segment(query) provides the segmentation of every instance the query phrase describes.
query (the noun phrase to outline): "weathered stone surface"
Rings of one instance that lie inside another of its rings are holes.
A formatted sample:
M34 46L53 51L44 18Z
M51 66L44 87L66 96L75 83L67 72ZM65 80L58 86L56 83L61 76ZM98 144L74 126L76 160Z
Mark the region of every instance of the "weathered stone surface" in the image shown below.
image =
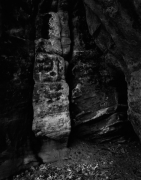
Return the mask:
M71 49L70 45L64 45L66 46L62 46L63 54L63 56L65 56L69 54Z
M59 11L58 14L60 18L61 30L61 36L64 37L70 37L70 31L68 21L69 21L69 17L68 12Z
M99 27L101 23L100 22L98 18L94 12L86 5L85 4L86 14L86 18L89 30L89 34L90 32L91 36L94 35L94 34Z
M106 52L108 50L112 47L113 44L114 46L114 43L112 39L108 33L103 29L101 29L99 33L98 37L96 37L95 42L96 44L102 52Z
M48 115L44 117L38 118L40 117L34 118L35 123L33 123L33 130L37 136L47 137L52 139L59 140L63 139L65 137L67 138L70 132L70 117L69 112L64 112L60 113L56 113L51 115Z
M61 28L60 19L58 13L52 12L48 13L46 13L42 15L38 15L36 19L36 39L38 39L42 38L47 39L51 38L60 39Z
M42 117L43 117L50 114L52 115L57 113L64 112L68 112L69 110L69 102L68 100L69 90L68 86L65 81L64 83L63 81L61 82L56 83L36 84L34 88L34 104L34 114L35 118Z
M71 44L71 42L70 38L64 37L63 38L62 36L61 41L62 46L69 45Z
M61 30L61 43L63 54L63 56L65 56L69 54L70 52L70 47L71 43L70 36L69 21L69 19L68 12L59 11L58 14L60 18Z
M61 39L61 43L62 47L63 55L68 55L70 52L70 45L71 43L70 38L62 37Z
M80 98L80 94L73 100L74 102L74 106L73 104L74 110L72 111L76 112L76 113L74 118L76 122L79 121L87 121L93 119L97 115L98 111L102 111L103 108L106 108L113 107L113 113L118 105L117 104L117 99L116 95L118 95L113 90L107 89L107 92L103 92L99 90L96 91L95 88L95 86L91 86L87 84L83 84L83 88L81 92L81 96ZM111 111L110 113L112 113Z
M140 70L141 66L140 63L141 57L140 53L141 43L141 36L140 29L141 31L140 16L140 12L138 8L140 4L141 3L133 0L129 2L125 1L125 2L119 0L119 1L112 0L112 1L103 1L98 2L94 0L89 1L85 0L84 1L87 7L88 7L95 13L100 20L107 32L111 37L115 43L110 47L109 51L116 57L120 64L121 68L122 69L126 79L128 87L128 99L129 111L128 109L129 118L133 125L135 130L139 137L140 137L140 101L140 85L139 81L140 77ZM136 113L138 114L136 117Z
M130 87L129 85L128 91L128 95L129 101L128 99L129 108L128 113L130 121L131 121L134 128L136 132L139 137L140 138L141 138L141 134L140 129L141 123L140 119L141 117L140 113L141 115L141 70L137 70L139 71L136 71L132 73L131 74Z
M49 13L41 15L38 15L36 19L36 42L35 40L36 48L36 52L44 52L60 54L61 56L62 52L62 51L60 39L61 38L60 34L61 32L61 28L60 21L58 13L52 12Z
M60 19L58 13L51 12L48 14L51 14L51 18L49 20L49 28L50 26L49 33L49 37L51 38L55 36L56 38L60 38L61 27L60 26Z
M99 59L99 63L94 61L90 59L89 60L83 59L83 54L81 58L81 55L78 62L76 61L72 70L73 76L73 82L72 80L73 85L72 94L72 104L71 111L74 124L74 128L76 132L76 136L82 137L88 139L94 140L102 138L104 142L104 136L106 141L111 139L120 135L120 131L124 132L122 129L126 123L128 127L127 116L127 106L126 101L121 100L121 90L117 87L118 85L114 76L115 76L109 68L102 63L102 59ZM108 134L112 134L111 138ZM127 93L126 89L124 93ZM122 83L122 78L121 81Z
M62 11L68 11L69 7L69 1L67 0L58 0L58 10L60 11L64 10Z
M141 77L140 73L141 65L141 25L140 20L141 16L140 9L141 3L136 0L125 1L117 0L84 0L82 1L54 0L31 1L27 0L15 1L2 0L0 3L0 95L0 140L1 144L0 149L0 178L4 178L14 173L32 162L40 161L49 162L56 159L59 155L58 149L66 147L68 140L70 129L70 112L72 117L73 130L77 136L95 140L102 138L102 141L111 139L119 136L128 129L127 112L128 107L128 117L141 140L141 83L140 84ZM33 95L34 115L35 117L33 125L34 132L39 137L35 139L32 129L33 111L32 107L33 75L34 49L36 54L36 60L34 68L35 87ZM65 80L65 75L68 75L67 80L69 83L71 94L71 104L69 105L68 95L69 90ZM70 61L69 72L65 72L65 59ZM50 143L42 141L40 138L50 139ZM39 138L41 143L36 140ZM70 106L71 112L68 111ZM54 153L58 154L53 157Z
M103 118L102 116L96 117L95 121L93 121L95 120L86 122L84 123L85 124L77 125L75 129L76 133L76 136L89 140L92 140L96 142L102 142L111 140L115 138L118 138L126 134L125 129L123 128L128 127L128 121L125 121L125 120L127 117L126 113L124 114L123 112L119 113L113 113L113 114L106 117L106 116L104 117L105 113L103 111ZM102 113L102 110L101 111ZM104 121L103 119L104 118Z
M74 57L76 53L82 51L84 51L83 46L83 42L81 42L81 39L79 31L80 29L78 29L78 26L80 28L79 25L80 24L79 17L75 17L75 19L74 17L72 21L74 22L72 22L73 26L73 37L74 39L73 52Z
M57 38L47 39L49 40L43 39L42 38L35 41L35 43L36 49L35 49L37 53L41 52L44 53L42 52L49 53L53 53L61 55L62 53L61 43L60 40L56 39Z
M64 73L65 75L65 64L64 60L61 56L54 54L38 53L36 57L34 68L34 80L37 82L51 82L63 80L65 79Z
M101 20L98 16L93 9L93 4L85 3L86 17L82 10L78 9L77 14L72 20L73 32L73 40L74 44L73 49L73 55L71 63L72 69L72 75L71 88L72 92L71 101L71 110L74 129L76 136L82 137L87 139L96 140L101 138L107 140L116 137L121 136L120 131L124 131L126 125L128 129L127 112L127 85L125 79L124 73L121 71L124 69L118 60L114 55L109 53L110 49L114 49L115 43L110 35L101 24ZM82 28L82 21L84 26ZM112 135L111 137L108 135Z
M69 94L69 90L68 86L65 81L65 60L61 57L68 54L70 49L70 40L67 33L65 38L61 33L65 34L68 24L68 18L67 13L60 12L60 11L65 4L59 1L58 8L59 12L46 12L37 15L36 22L36 39L35 43L36 47L36 59L34 69L34 75L35 83L33 95L33 100L34 118L32 127L34 132L36 136L53 139L61 141L64 141L67 146L68 137L70 132L70 122L69 103L68 98ZM65 146L63 144L62 148Z

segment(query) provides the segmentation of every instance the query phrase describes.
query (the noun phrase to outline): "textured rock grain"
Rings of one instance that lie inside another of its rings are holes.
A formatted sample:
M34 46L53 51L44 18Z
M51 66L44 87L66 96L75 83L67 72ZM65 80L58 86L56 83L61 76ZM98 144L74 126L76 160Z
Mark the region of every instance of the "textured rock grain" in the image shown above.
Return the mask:
M98 1L90 0L91 1L84 0L84 4L91 9L91 11L97 15L108 34L110 35L114 43L108 50L111 53L116 57L118 62L119 62L127 83L128 95L128 103L129 107L128 111L129 119L133 125L134 129L140 138L141 136L141 132L140 130L141 126L141 122L140 113L141 115L140 106L140 80L141 56L140 52L141 46L141 36L140 29L141 31L140 14L140 9L139 11L140 2L134 0L128 1L105 1L103 0L98 3ZM100 45L98 40L96 43Z
M65 61L62 56L69 53L68 47L70 47L70 40L68 36L68 14L63 13L63 12L50 12L42 15L38 14L36 23L37 33L35 44L36 44L36 57L34 69L34 75L35 83L33 99L34 118L33 123L33 130L36 136L49 138L59 140L64 139L67 146L67 139L69 135L70 131L70 127L69 104L68 95L69 97L69 88L65 80ZM48 28L48 33L46 30L46 25Z

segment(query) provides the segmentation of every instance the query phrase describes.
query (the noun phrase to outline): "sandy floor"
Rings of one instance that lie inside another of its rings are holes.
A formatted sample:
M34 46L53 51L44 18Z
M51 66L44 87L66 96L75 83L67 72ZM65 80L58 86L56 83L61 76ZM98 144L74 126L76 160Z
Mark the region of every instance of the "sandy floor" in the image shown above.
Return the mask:
M69 153L67 158L51 164L42 164L36 167L32 167L24 172L20 174L13 177L12 179L15 180L60 180L60 179L65 180L69 179L76 180L107 180L105 179L112 180L141 180L141 146L140 142L136 139L132 140L131 139L123 142L116 142L100 144L97 145L93 143L79 140L76 140L71 143L71 147L69 149Z

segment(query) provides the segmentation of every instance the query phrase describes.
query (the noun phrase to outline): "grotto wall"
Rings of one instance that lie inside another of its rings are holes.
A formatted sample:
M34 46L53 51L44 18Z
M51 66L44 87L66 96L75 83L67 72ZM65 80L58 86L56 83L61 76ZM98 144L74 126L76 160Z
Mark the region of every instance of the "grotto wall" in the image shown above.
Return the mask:
M141 16L140 11L140 0L134 0L123 1L117 0L51 0L37 0L36 2L31 0L14 0L10 1L6 0L0 1L0 76L0 138L0 179L5 178L24 168L43 162L51 162L63 158L67 155L67 147L70 140L77 137L93 141L98 143L126 136L131 132L131 124L140 139L140 126L140 88L141 70L140 61L141 33L140 20Z
M118 62L121 68L124 73L127 84L128 94L128 117L134 128L134 129L140 138L140 121L141 123L140 116L140 79L141 65L140 67L141 59L140 49L141 47L141 36L140 32L141 24L141 19L140 8L141 2L137 0L124 1L120 1L111 0L106 1L98 0L100 1L89 0L91 1L84 0L84 2L86 9L90 9L91 13L92 13L100 20L106 31L110 36L114 42L112 46L108 46L107 51L105 54L105 58L110 62L114 63L113 59L117 59ZM102 51L102 44L103 46L102 40L100 43L100 36L96 41ZM90 24L91 21L87 13L87 16L90 32L92 28Z
M98 16L94 13L86 3L83 4L80 0L74 9L72 17L72 31L73 43L72 58L70 62L72 69L72 82L70 86L72 90L71 100L72 106L71 111L74 130L74 134L86 139L101 142L123 136L126 130L128 131L129 122L127 119L127 84L125 78L124 72L118 60L114 55L109 52L109 49L116 45L108 31L106 30ZM93 4L89 5L93 7Z
M9 3L9 1L1 1L0 4L0 32L1 44L0 48L1 68L1 93L0 97L1 101L0 142L1 142L0 149L0 179L6 178L20 170L29 166L44 162L50 162L58 159L60 155L65 153L65 148L67 145L70 130L69 102L68 98L69 92L69 87L65 79L65 73L67 65L64 58L70 53L70 43L68 21L69 16L67 10L63 10L68 5L61 2L55 1L38 1L34 2L29 0L25 1L18 1L14 0Z
M33 3L30 1L9 1L0 1L0 103L0 156L0 179L8 176L18 171L23 163L23 155L27 153L27 148L31 142L30 140L31 134L33 112L32 103L33 81L33 73L34 51L34 38L35 34L34 25L34 21ZM18 157L22 156L22 158Z

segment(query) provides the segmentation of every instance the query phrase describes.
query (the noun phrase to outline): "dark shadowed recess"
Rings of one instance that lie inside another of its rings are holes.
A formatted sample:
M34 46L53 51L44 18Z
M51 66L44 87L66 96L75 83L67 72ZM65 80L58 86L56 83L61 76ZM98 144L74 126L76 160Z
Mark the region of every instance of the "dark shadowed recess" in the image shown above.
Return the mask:
M127 11L128 15L132 18L133 24L133 28L137 29L141 27L141 20L138 15L135 8L134 3L132 0L123 0L125 1L120 0L119 1L123 8Z
M106 83L105 85L101 84L100 85L102 89L105 88L105 89L110 86L111 87L116 88L117 95L118 99L118 104L117 108L114 113L112 111L107 114L105 114L93 120L88 121L78 125L75 125L75 123L73 119L75 115L75 112L73 112L72 119L72 130L71 135L69 141L69 145L70 147L76 137L81 139L90 141L94 143L101 143L117 141L125 142L125 141L130 139L135 140L133 139L138 139L137 135L135 133L131 124L128 120L127 112L128 108L127 89L127 84L126 82L124 73L120 70L113 66L110 66L113 72L113 77L114 77L112 81L110 81L108 85ZM74 106L70 101L70 107L73 111ZM109 128L109 129L105 134L105 130L103 130L103 128ZM113 122L114 123L110 124L112 120ZM115 123L114 121L115 118Z
M1 28L0 45L0 102L0 141L0 150L1 154L0 163L7 159L14 158L19 155L24 154L25 148L30 141L32 124L33 116L32 99L33 85L34 87L33 76L34 52L34 43L35 35L33 18L34 12L33 4L29 1L15 1L17 0L9 1L5 1L1 0L0 4L2 12L1 18L2 20Z
M82 103L84 103L81 97L76 99L75 101L77 105L72 102L72 93L73 89L76 85L77 81L77 77L81 74L77 68L76 72L76 76L74 78L71 71L75 66L77 62L70 61L69 72L67 80L70 88L70 108L72 128L69 144L77 137L99 143L108 141L115 140L122 138L126 140L130 138L137 138L137 137L133 129L131 124L128 120L127 112L128 110L127 87L127 84L123 70L111 62L113 61L109 62L104 61L106 69L104 69L103 65L100 61L101 57L104 57L108 52L100 50L99 47L95 47L98 45L103 45L108 44L110 34L106 30L103 24L100 25L98 29L94 32L93 36L88 35L87 29L87 25L85 21L85 9L83 5L83 2L78 0L79 1L71 1L70 5L71 11L71 18L80 17L79 24L77 23L79 36L82 37L82 40L85 45L84 51L87 50L90 52L98 50L98 57L93 56L94 62L92 62L91 57L89 59L89 52L86 57L82 55L80 58L78 55L78 61L82 61L85 64L89 64L93 69L93 74L87 75L93 77L93 81L95 81L99 84L98 89L99 89L97 94L99 94L103 88L106 92L108 88L112 89L116 91L117 105L116 111L101 116L94 120L91 120L84 123L83 122L85 118L80 118L79 125L76 125L77 123L75 119L80 112L80 109L83 110ZM122 4L123 8L127 8L132 18L135 18L137 12L131 10L132 1L131 0L127 6L125 6L126 3L118 1ZM101 76L101 69L105 71L109 71L111 75L111 80L107 79L108 83L102 81L106 77L102 74ZM102 35L105 39L102 43L100 35L101 31L103 33ZM101 129L104 127L109 128L106 133ZM72 47L75 41L72 34ZM109 44L116 46L111 39ZM99 1L95 1L101 4L107 2ZM96 64L95 68L89 63ZM94 39L98 40L95 46ZM111 120L113 123L111 126ZM93 86L96 88L97 85ZM84 61L81 59L86 59ZM83 116L88 116L84 114ZM96 61L97 58L97 63ZM82 71L83 73L83 68ZM91 80L92 82L92 77ZM114 121L115 118L115 123Z

